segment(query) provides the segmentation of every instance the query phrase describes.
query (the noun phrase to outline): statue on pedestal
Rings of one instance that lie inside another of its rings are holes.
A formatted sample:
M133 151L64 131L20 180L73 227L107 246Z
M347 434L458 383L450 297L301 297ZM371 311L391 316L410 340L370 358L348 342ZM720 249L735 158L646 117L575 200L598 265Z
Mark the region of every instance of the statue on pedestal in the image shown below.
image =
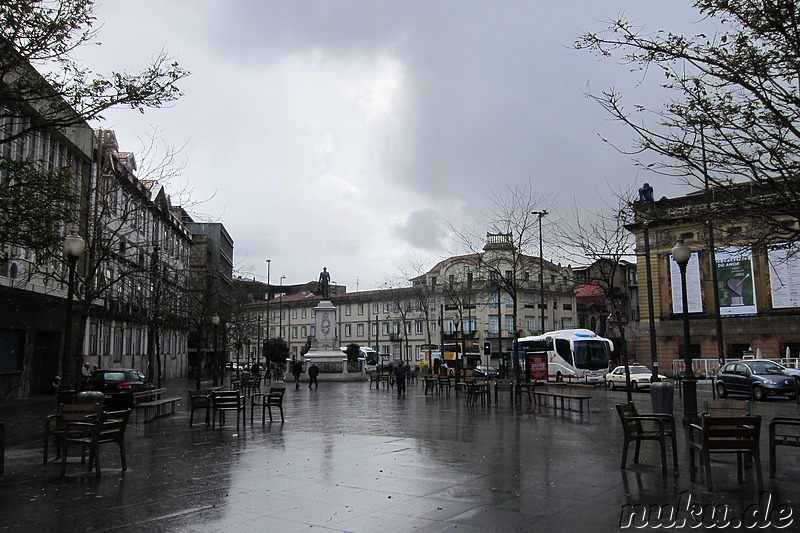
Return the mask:
M330 275L325 266L319 276L319 283L323 299L328 301L329 297Z

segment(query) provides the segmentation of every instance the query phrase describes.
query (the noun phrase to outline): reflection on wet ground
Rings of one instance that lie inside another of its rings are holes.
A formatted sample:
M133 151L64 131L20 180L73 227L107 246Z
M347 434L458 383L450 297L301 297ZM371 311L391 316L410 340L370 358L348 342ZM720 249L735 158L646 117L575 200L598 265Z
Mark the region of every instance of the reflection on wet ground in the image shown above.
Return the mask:
M222 429L209 430L202 423L189 427L188 401L181 402L177 413L146 423L132 421L127 433L128 472L120 472L118 451L111 445L103 450L103 476L97 480L72 459L65 478L60 478L58 462L41 465L44 416L55 411L54 398L35 398L0 404L0 419L7 427L6 473L0 479L0 529L23 531L309 531L469 531L572 531L588 525L592 531L618 531L625 504L676 505L690 493L693 503L727 505L735 517L760 500L750 471L744 484L737 484L735 460L714 461L715 493L709 494L702 483L690 484L686 446L679 442L680 476L661 475L657 446L643 444L642 464L623 471L619 470L622 436L614 405L625 401L625 393L596 389L588 414L564 413L529 405L526 398L514 406L506 396L488 406L467 406L463 395L423 395L423 384L410 385L406 396L369 388L367 383L321 383L319 389L289 387L285 400L286 423L247 423L237 429L231 415ZM797 451L785 447L777 480L768 480L765 421L762 442L765 485L775 503L784 503L800 514ZM800 416L795 402L773 400L754 404L753 412L765 416ZM641 412L651 409L648 393L633 395ZM190 382L169 385L174 392L185 395ZM708 385L701 385L700 397L711 394Z

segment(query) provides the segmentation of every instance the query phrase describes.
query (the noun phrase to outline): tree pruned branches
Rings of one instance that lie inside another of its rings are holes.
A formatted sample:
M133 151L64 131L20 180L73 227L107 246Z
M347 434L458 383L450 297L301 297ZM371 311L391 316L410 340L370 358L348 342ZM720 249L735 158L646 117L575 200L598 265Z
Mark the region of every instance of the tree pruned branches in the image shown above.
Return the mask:
M667 31L647 32L623 17L609 21L606 31L585 33L578 38L574 47L591 51L605 58L616 58L644 76L661 75L659 82L668 99L657 109L638 104L625 107L626 96L613 89L590 95L615 119L629 127L636 134L636 144L628 150L642 167L662 175L678 178L698 190L706 186L730 188L726 194L740 217L753 218L783 234L788 230L795 239L800 233L795 224L786 224L786 219L800 220L800 51L800 8L794 0L738 1L696 0L695 5L701 15L721 28L713 34L678 35ZM656 163L640 160L644 154L656 155ZM771 199L765 206L764 193Z

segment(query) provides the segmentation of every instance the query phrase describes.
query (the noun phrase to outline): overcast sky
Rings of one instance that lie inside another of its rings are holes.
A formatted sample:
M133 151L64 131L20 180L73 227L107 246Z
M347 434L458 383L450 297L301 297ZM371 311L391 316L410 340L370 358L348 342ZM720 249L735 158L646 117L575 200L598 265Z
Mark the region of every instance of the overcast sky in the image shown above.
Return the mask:
M688 0L563 0L446 1L316 0L99 0L100 46L82 50L79 55L94 71L137 70L164 48L193 74L181 86L186 96L170 108L142 113L126 110L108 112L102 127L115 130L123 151L137 151L146 132L156 126L167 143L183 147L184 179L191 184L195 200L210 199L193 210L224 225L235 241L235 263L241 274L267 281L267 259L271 259L271 282L290 284L314 280L326 265L334 281L351 291L378 288L408 265L411 256L434 262L457 250L448 239L442 216L468 224L485 210L488 192L530 181L541 197L552 195L557 210L569 211L575 202L589 206L608 194L608 184L637 187L650 180L658 196L680 194L681 190L638 171L631 159L600 140L608 137L630 146L630 135L584 94L614 87L631 95L630 102L666 99L624 66L571 47L581 32L603 30L606 21L622 13L653 31L663 28L694 33L699 16Z

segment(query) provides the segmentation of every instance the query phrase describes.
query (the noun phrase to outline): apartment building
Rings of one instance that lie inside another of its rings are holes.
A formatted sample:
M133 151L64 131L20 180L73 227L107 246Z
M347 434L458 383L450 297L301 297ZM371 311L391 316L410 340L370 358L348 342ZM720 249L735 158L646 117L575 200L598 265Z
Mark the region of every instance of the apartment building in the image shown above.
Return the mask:
M504 237L491 236L482 253L450 257L440 262L428 271L408 281L408 285L349 293L340 289L329 298L337 310L337 340L342 347L354 342L416 365L425 346L457 341L476 344L481 347L487 342L491 345L491 357L483 362L498 365L512 351L511 343L514 338L542 332L542 320L545 330L576 327L575 285L570 268L524 254L506 255L508 243ZM299 357L315 333L314 308L320 303L321 298L311 282L303 290L287 292L269 300L251 302L246 306L249 313L263 319L249 322L262 324L259 332L253 331L249 338L281 337L288 343L292 357ZM539 267L543 267L543 285L539 284ZM274 286L273 291L261 290L260 294L279 294Z

